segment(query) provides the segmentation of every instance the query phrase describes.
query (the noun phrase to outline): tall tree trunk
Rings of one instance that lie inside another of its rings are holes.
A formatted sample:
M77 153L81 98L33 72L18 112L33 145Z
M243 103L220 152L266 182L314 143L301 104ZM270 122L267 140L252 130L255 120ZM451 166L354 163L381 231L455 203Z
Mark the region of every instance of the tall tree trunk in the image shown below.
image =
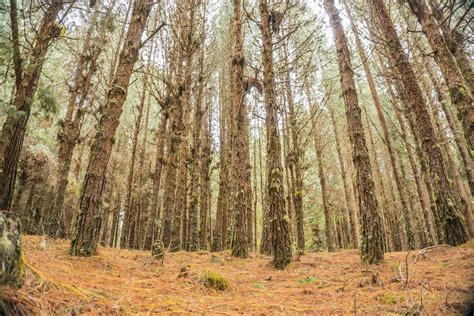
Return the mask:
M360 233L359 230L359 220L358 211L353 189L348 176L348 171L346 165L344 156L342 152L341 139L340 132L338 126L336 122L335 113L334 107L330 107L329 111L331 116L331 121L335 135L336 142L336 146L340 168L341 168L341 174L343 182L346 205L350 215L351 229L352 239L354 247L358 248L359 246Z
M321 135L317 135L315 131L314 138L318 174L321 190L322 199L325 218L325 228L326 242L327 248L329 252L334 252L336 249L336 229L334 226L334 217L333 210L329 202L329 197L324 166L323 157L323 146L321 138ZM312 130L316 131L317 129L314 125Z
M167 112L164 108L161 115L161 121L156 133L156 141L157 141L155 157L155 163L152 182L152 201L149 216L146 227L146 233L144 245L144 249L150 250L153 242L157 236L159 225L159 218L160 218L158 201L159 195L162 170L164 163L164 159L165 137L167 129L168 116Z
M189 213L189 225L188 234L189 234L186 247L188 251L195 251L199 249L199 242L200 244L198 223L199 213L199 200L200 192L199 187L200 172L202 151L202 145L201 141L202 137L204 108L202 104L204 100L203 95L204 89L206 84L204 80L204 44L201 43L199 61L199 76L197 84L197 93L194 112L194 121L192 133L192 145L190 159L191 159L190 172L190 199L188 215ZM205 24L203 20L203 28ZM203 195L201 198L205 198Z
M433 50L434 57L439 65L444 77L450 93L452 103L457 109L459 119L462 123L464 134L471 151L474 151L474 101L466 82L456 62L448 47L434 15L430 11L430 9L424 0L407 0L408 4L420 23L423 31L427 38Z
M456 162L452 156L448 138L446 134L445 129L441 122L440 113L436 103L432 96L432 92L425 77L421 76L421 81L427 100L431 106L432 115L438 132L438 141L440 144L449 165L450 170L456 184L456 188L459 193L466 222L467 227L470 235L474 237L474 225L471 206L471 198L468 194L461 176L458 171Z
M131 201L132 197L132 192L134 188L136 155L137 153L138 139L141 128L142 119L145 102L147 88L145 82L140 98L139 103L136 107L137 111L135 119L135 125L132 136L132 140L130 156L130 163L128 171L125 196L125 205L124 222L121 239L121 248L129 248L133 246L131 241L133 238L130 233L132 226L137 225L133 218L138 209L133 209Z
M297 243L298 251L305 251L304 224L303 201L303 181L302 160L304 153L299 140L299 129L297 119L297 115L295 111L291 77L289 65L288 50L288 44L286 39L283 46L283 60L287 66L284 72L286 89L286 96L288 104L288 110L292 144L290 155L294 174L294 182L293 189L290 193L292 197L294 205L294 211L296 219Z
M107 94L103 109L103 114L100 120L97 133L91 147L91 154L80 199L80 207L75 219L75 232L71 242L70 255L89 256L95 254L101 225L100 207L107 166L111 153L115 134L127 95L128 86L134 65L138 57L142 35L153 3L149 0L135 0L130 24L119 60L112 87Z
M45 56L52 41L59 36L62 28L55 23L57 17L63 6L63 1L54 1L48 7L43 17L41 24L34 40L33 48L27 59L27 63L24 68L21 75L21 82L17 77L16 80L19 83L12 98L11 105L22 115L16 115L12 114L8 115L2 129L2 133L0 139L0 210L9 210L12 202L13 195L16 178L17 167L23 145L26 129L30 114L32 100L36 91L43 64L45 60Z
M445 86L440 83L433 70L429 63L425 63L425 67L429 75L431 81L436 92L438 101L441 105L447 120L460 154L463 165L469 185L471 195L474 194L474 169L472 163L471 153L470 152L465 138L463 134L459 132L458 123L448 107L447 97L445 91Z
M260 6L261 28L263 40L262 54L264 81L264 93L266 117L267 139L267 182L268 204L273 252L273 265L278 269L283 269L291 262L292 254L288 215L286 211L285 206L283 187L283 172L281 158L281 147L278 129L277 111L277 107L274 88L275 86L273 58L272 54L273 50L272 31L271 32L269 11L267 0L260 0Z
M86 102L87 96L91 87L91 80L98 67L99 56L103 50L106 40L105 32L100 33L98 40L92 37L93 32L96 27L98 11L97 10L93 13L83 46L82 53L79 58L77 64L75 77L73 85L70 90L66 114L63 121L57 137L59 143L58 154L58 161L56 189L52 212L55 221L47 224L46 231L49 236L63 238L66 234L63 209L68 180L68 176L72 161L74 150L79 138L83 120L85 115L84 103ZM97 45L91 45L95 40L99 41Z
M199 226L199 249L205 250L208 249L208 236L210 232L208 228L210 221L208 221L208 214L210 211L210 207L209 202L211 186L210 175L210 166L212 158L211 155L211 138L210 123L207 119L203 129L204 140L201 152L200 185L200 194L199 219L200 217ZM207 111L207 115L210 121L210 105L208 105Z
M244 83L243 79L245 59L243 49L243 44L242 23L241 19L242 11L242 4L240 0L233 1L233 19L232 23L233 29L233 56L231 66L232 116L234 123L235 130L232 142L234 148L232 170L232 175L234 182L234 193L232 213L235 217L235 238L232 243L232 256L244 258L248 257L248 250L249 246L248 241L247 229L249 229L247 219L247 211L252 208L248 206L247 182L250 182L249 166L247 166L248 144L248 124L247 109L244 96Z
M382 229L382 221L374 194L374 183L372 177L372 173L368 151L366 144L360 109L357 96L353 72L350 59L350 54L346 38L338 12L333 0L325 0L324 2L336 42L336 50L341 78L342 93L347 110L346 113L350 138L353 148L353 160L356 171L357 187L359 195L359 208L361 212L362 235L361 252L362 260L370 264L379 263L383 261L384 257L384 248L385 240Z
M385 72L386 66L382 64L377 53L376 55L376 59L378 63L378 67L383 70L382 73L384 76L384 81L393 110L400 127L400 134L406 149L410 164L411 169L414 177L418 195L422 208L424 225L426 230L425 238L428 245L432 245L438 240L433 217L436 213L436 205L433 199L431 179L428 179L426 175L428 168L424 157L418 148L419 148L416 136L414 133L415 141L416 155L418 156L421 167L421 172L418 168L413 151L413 146L409 140L409 132L407 128L401 112L397 97L396 97L391 84L387 78L391 74ZM407 108L405 95L403 93L399 81L395 81L395 83L400 99Z
M220 93L220 109L219 113L220 125L220 131L219 135L220 139L220 146L219 159L220 163L219 180L219 190L217 202L216 219L215 228L213 232L213 243L211 249L213 251L220 251L224 249L226 245L225 243L227 234L227 215L229 206L228 201L228 196L230 193L229 187L227 182L229 178L228 149L229 151L229 129L227 117L228 106L225 91L225 76L222 72L219 77Z
M344 0L343 2L352 27L358 53L360 57L367 80L371 94L376 110L379 122L382 129L384 141L390 160L390 162L394 176L398 194L401 204L403 216L405 220L405 228L407 239L408 249L412 251L416 247L414 231L412 226L413 220L413 215L409 213L408 200L407 202L408 195L405 184L401 175L399 166L400 162L397 161L392 142L392 138L390 134L381 103L369 65L369 60L362 45L360 38L353 20L351 11L347 0Z
M434 183L434 192L438 215L442 225L439 229L441 230L442 241L452 245L457 245L466 242L468 237L464 220L459 207L460 203L458 194L453 190L440 149L436 144L434 131L432 126L427 108L411 65L403 49L393 24L389 16L383 0L371 0L376 16L385 38L390 39L387 43L387 48L394 65L400 75L407 98L408 103L413 111L416 121L416 131L420 140L422 140L421 145L427 157L427 162L429 166L430 176Z

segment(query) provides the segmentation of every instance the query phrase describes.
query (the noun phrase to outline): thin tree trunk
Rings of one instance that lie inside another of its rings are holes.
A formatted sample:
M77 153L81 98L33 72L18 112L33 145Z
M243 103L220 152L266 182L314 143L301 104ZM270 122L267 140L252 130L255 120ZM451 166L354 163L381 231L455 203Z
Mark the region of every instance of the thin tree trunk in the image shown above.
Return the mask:
M168 116L167 112L164 108L161 115L161 121L156 133L156 142L157 140L155 159L155 164L153 174L152 195L152 199L149 218L147 223L146 234L144 245L144 249L150 250L153 242L156 238L158 232L160 215L158 202L161 178L164 161L165 136L167 129Z
M346 205L350 215L351 228L351 232L353 244L355 248L359 247L360 232L359 231L359 222L358 211L353 189L348 178L346 165L342 151L341 138L338 126L336 122L335 113L334 107L330 107L329 111L331 116L331 121L335 135L336 142L336 146L340 168L341 168L341 174L343 182Z

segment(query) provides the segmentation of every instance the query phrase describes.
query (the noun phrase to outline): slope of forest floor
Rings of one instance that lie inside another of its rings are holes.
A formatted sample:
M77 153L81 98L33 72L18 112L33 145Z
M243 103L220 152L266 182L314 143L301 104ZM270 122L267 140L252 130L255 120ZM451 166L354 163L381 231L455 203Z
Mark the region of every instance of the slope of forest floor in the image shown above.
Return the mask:
M25 287L18 291L2 291L0 297L6 298L18 310L26 313L85 314L147 314L164 312L179 313L193 312L232 313L332 313L383 314L388 313L403 314L420 311L430 314L464 314L474 299L474 241L456 248L443 246L421 251L386 253L384 264L377 266L362 265L357 250L345 250L332 253L308 253L298 258L283 271L274 270L270 265L270 258L253 252L247 260L233 258L226 252L167 253L163 262L150 259L150 252L113 249L100 247L97 256L86 258L71 257L67 253L69 242L65 240L46 240L38 236L23 236L23 243L27 271ZM222 291L209 288L202 280L207 271L219 273L229 282L229 289Z

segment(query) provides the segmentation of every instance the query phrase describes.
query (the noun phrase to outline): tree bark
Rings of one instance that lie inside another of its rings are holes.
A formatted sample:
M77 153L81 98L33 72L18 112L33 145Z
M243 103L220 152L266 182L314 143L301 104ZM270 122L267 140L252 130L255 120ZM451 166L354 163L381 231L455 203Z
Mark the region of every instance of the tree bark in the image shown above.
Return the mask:
M233 56L231 64L231 70L232 118L235 129L233 141L234 150L232 167L234 186L232 212L234 216L235 226L235 238L232 243L232 255L236 257L247 258L249 248L247 231L248 229L247 213L250 208L247 191L247 183L250 182L249 166L247 165L248 145L248 125L247 108L245 103L244 84L243 80L245 60L243 49L243 44L242 23L241 19L242 11L242 4L240 0L233 1L233 18L232 22L233 30Z
M100 208L107 166L113 146L115 133L118 126L126 97L130 79L140 48L142 34L145 28L152 4L151 0L135 0L133 7L131 21L120 56L117 69L111 89L108 91L103 108L104 112L100 120L99 127L91 148L91 154L80 199L80 207L75 219L75 230L71 244L70 255L86 256L95 255L101 224Z
M270 220L270 224L273 252L273 265L278 269L282 270L291 262L292 256L291 242L289 226L289 220L285 206L283 184L283 172L281 158L281 147L278 129L277 110L274 87L275 86L273 58L272 54L273 50L272 35L270 24L270 18L267 0L260 0L259 6L260 12L262 37L263 39L262 54L264 81L264 94L266 117L265 117L267 133L267 181L268 203L268 213Z
M59 36L61 29L55 22L57 17L63 6L63 1L54 1L48 7L43 17L41 24L34 40L33 49L29 55L27 64L24 68L21 77L21 81L17 87L15 93L12 97L11 105L15 107L16 111L21 112L14 115L8 115L2 129L2 133L0 139L0 162L1 166L0 173L0 210L9 210L11 206L15 184L17 167L23 145L26 129L30 114L32 100L36 91L38 82L47 51L52 41Z
M423 150L426 154L429 167L430 176L434 183L434 190L435 198L438 214L442 227L438 227L441 232L441 241L445 242L451 245L457 245L466 242L468 237L464 220L459 207L460 203L458 194L453 190L440 149L436 144L435 139L435 134L432 126L427 108L411 65L403 49L393 24L389 16L383 0L371 0L379 24L386 39L388 39L387 44L388 51L398 73L402 79L403 87L407 96L408 104L412 110L416 120L416 128Z
M408 4L420 23L423 31L427 38L433 50L434 57L441 69L450 93L452 103L457 109L458 113L458 117L462 124L465 137L471 151L474 151L474 106L473 99L468 86L456 62L448 47L441 31L437 23L436 19L430 11L424 0L407 0Z
M382 262L384 258L384 251L385 237L382 230L382 219L379 213L377 202L374 195L374 185L370 161L364 133L364 128L362 122L361 112L358 102L353 72L350 59L350 54L346 38L338 12L333 0L325 0L324 3L336 41L336 50L341 80L342 92L347 111L346 112L349 134L353 149L353 160L356 172L357 188L359 195L359 208L361 212L362 235L361 250L361 256L363 261L373 265Z

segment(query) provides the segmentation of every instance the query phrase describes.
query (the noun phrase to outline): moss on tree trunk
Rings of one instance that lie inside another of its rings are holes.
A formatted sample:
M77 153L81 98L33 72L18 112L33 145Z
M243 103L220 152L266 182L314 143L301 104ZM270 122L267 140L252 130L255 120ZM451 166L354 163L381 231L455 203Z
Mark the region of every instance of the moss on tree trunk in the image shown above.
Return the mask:
M0 212L0 286L8 286L18 288L22 285L25 273L24 261L21 249L21 244L20 223L19 219L9 213Z

